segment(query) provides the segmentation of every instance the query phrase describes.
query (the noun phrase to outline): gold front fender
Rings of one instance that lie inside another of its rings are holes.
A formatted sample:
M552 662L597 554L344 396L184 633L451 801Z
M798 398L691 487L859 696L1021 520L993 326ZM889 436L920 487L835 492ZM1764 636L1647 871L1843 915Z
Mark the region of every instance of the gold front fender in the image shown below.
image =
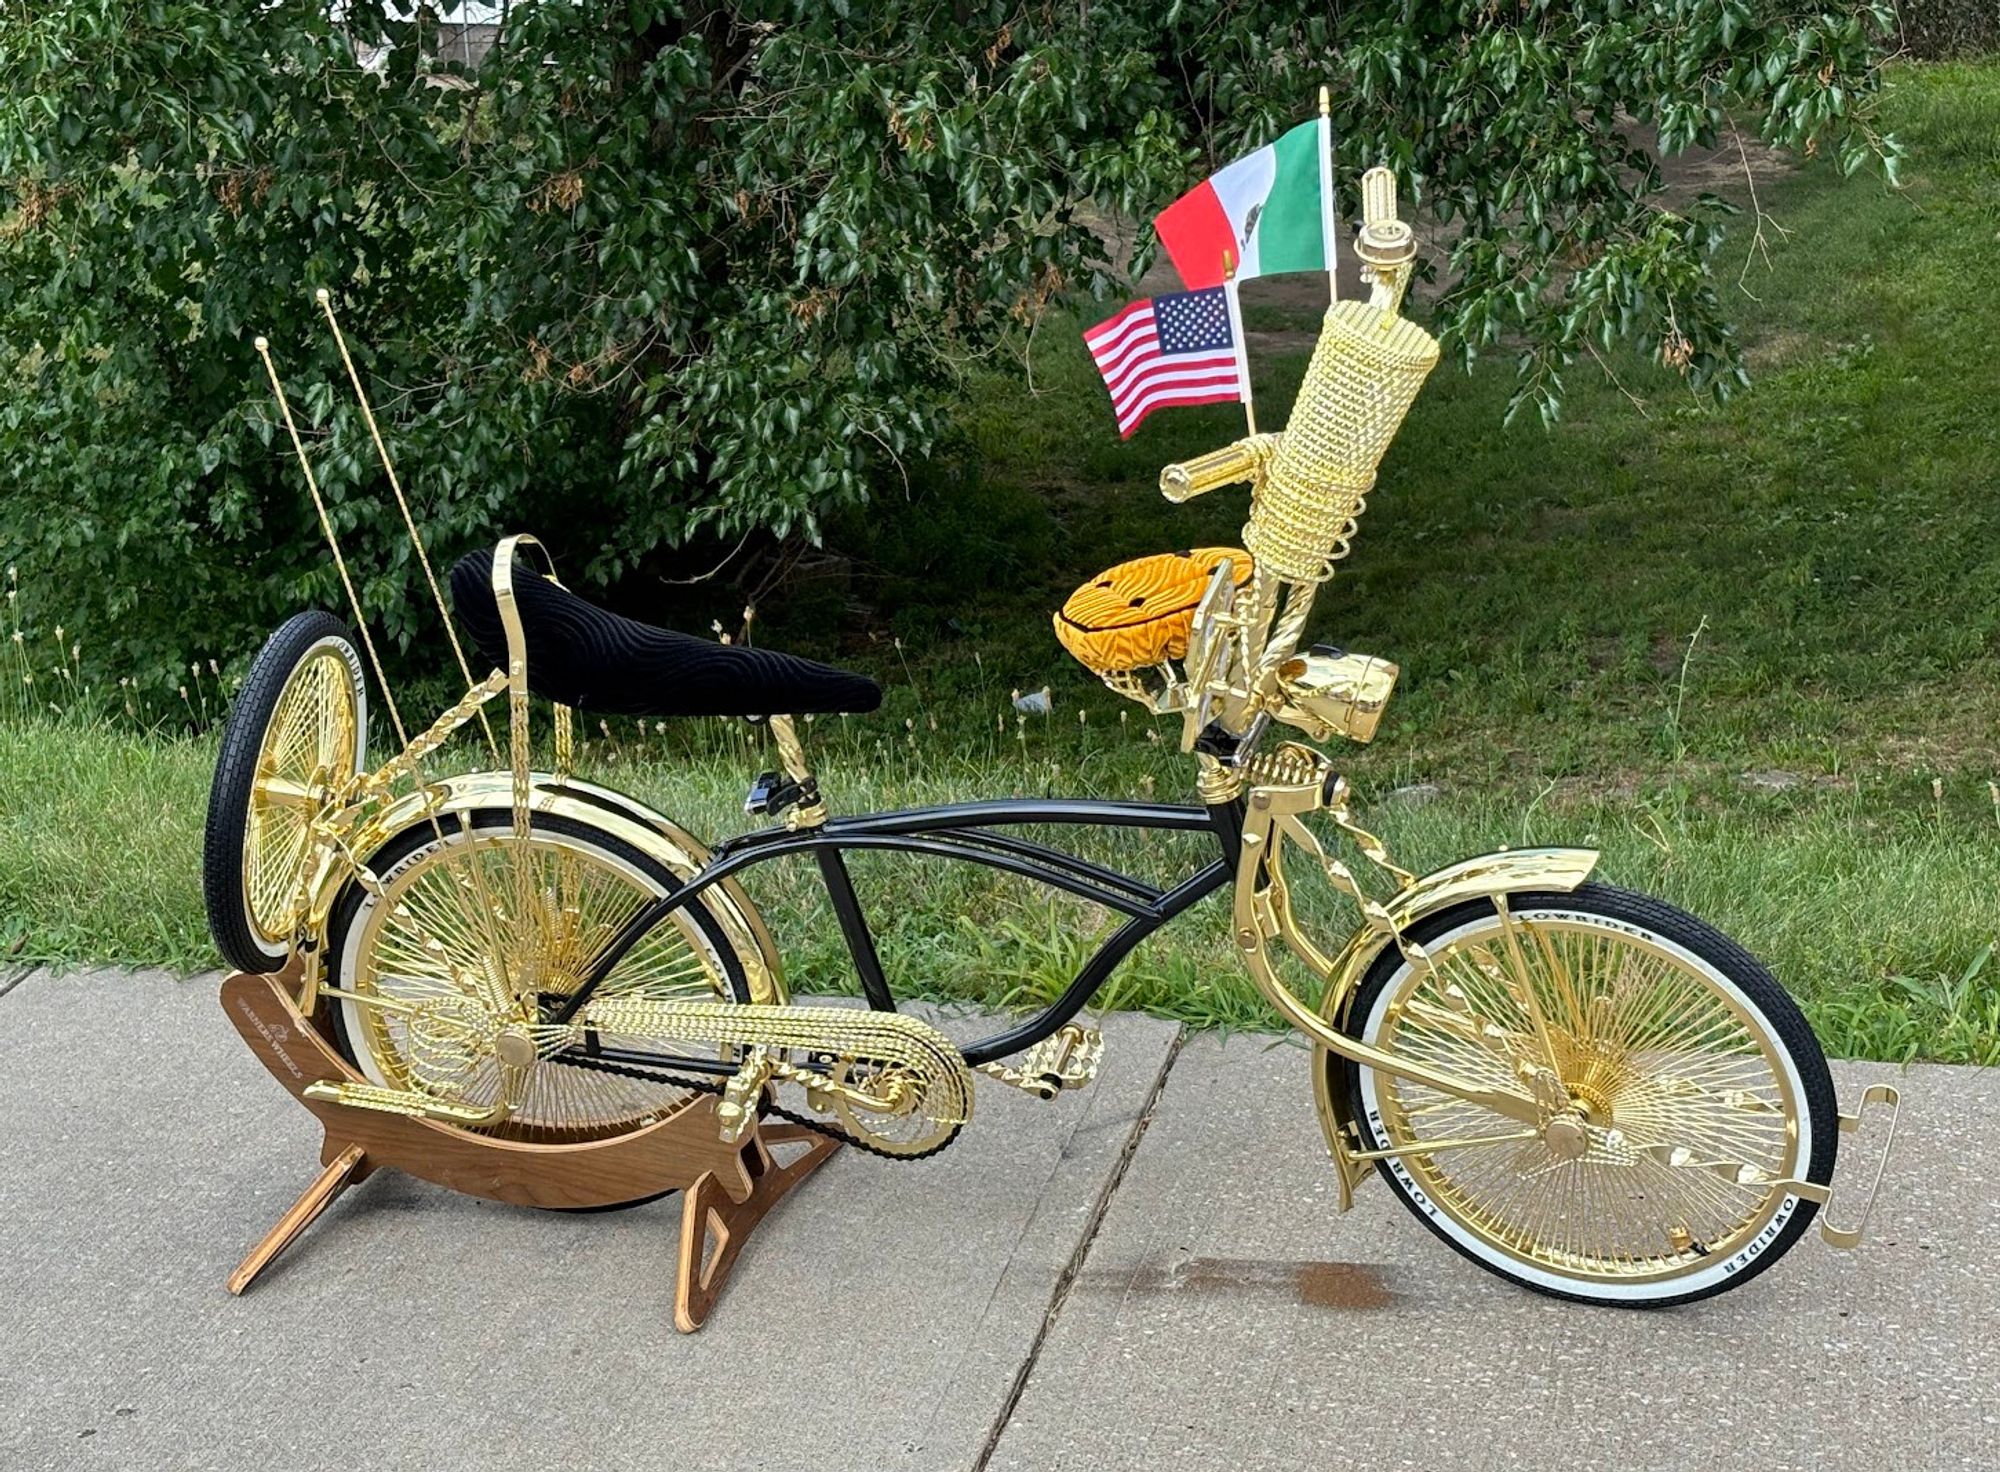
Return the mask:
M530 815L559 815L601 830L646 854L685 882L709 861L709 849L676 823L625 794L587 782L538 772L531 775ZM516 791L509 771L487 771L430 783L400 796L361 819L347 836L347 850L358 856L372 855L395 835L418 823L428 824L482 809L512 809ZM733 878L712 886L699 900L721 927L744 969L753 1002L784 1005L789 998L778 952L758 909ZM337 848L331 851L314 882L309 927L316 945L323 944L327 919L344 888L355 879L353 866ZM309 958L301 1010L309 1015L320 972L317 953Z
M1418 878L1383 903L1399 933L1428 916L1471 900L1530 891L1572 892L1587 880L1600 858L1596 850L1566 848L1529 848L1499 851L1464 860ZM1369 1174L1369 1163L1350 1159L1357 1143L1348 1107L1349 1083L1354 1064L1322 1045L1314 1045L1313 1075L1317 1113L1339 1173L1339 1207L1344 1211L1351 1205L1353 1189ZM1332 1029L1345 1033L1353 994L1381 952L1395 941L1392 934L1365 927L1327 965L1319 1016Z

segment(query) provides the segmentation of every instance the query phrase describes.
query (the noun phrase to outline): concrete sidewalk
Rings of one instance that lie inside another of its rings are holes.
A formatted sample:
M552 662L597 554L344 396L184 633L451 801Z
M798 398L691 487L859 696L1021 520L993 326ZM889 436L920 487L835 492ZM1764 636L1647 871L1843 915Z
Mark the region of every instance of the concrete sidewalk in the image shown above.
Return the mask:
M671 1323L680 1198L621 1212L573 1215L491 1205L386 1172L346 1194L242 1300L224 1293L225 1276L317 1170L319 1130L250 1057L217 1006L214 981L120 974L33 975L0 1001L0 1303L0 1469L534 1468L962 1468L985 1452L1062 1275L1085 1236L1179 1035L1172 1025L1133 1016L1110 1019L1104 1085L1048 1105L1006 1087L981 1088L977 1118L959 1143L932 1161L904 1165L843 1150L758 1228L705 1330L681 1337Z
M1351 1214L1335 1216L1335 1188L1306 1092L1309 1052L1263 1037L1198 1038L1181 1050L1146 1134L992 1458L993 1472L1069 1468L1401 1468L1858 1469L1991 1468L2000 1452L2000 1221L1995 1215L1994 1161L2000 1158L2000 1075L1960 1068L1835 1064L1844 1105L1870 1080L1895 1077L1905 1090L1903 1123L1866 1246L1852 1254L1829 1250L1811 1233L1765 1274L1722 1297L1674 1309L1634 1312L1567 1304L1517 1289L1475 1267L1434 1238L1376 1180L1363 1187Z
M1865 1251L1836 1255L1810 1239L1744 1290L1689 1308L1637 1315L1562 1304L1515 1290L1450 1253L1373 1183L1352 1215L1338 1218L1301 1049L1266 1038L1193 1039L1145 1018L1110 1018L1105 1070L1092 1090L1048 1104L982 1082L978 1118L949 1152L910 1166L843 1152L762 1224L705 1331L683 1338L670 1326L678 1199L619 1213L567 1216L478 1203L386 1172L346 1195L245 1298L229 1298L222 1279L315 1170L318 1130L248 1056L216 1005L213 982L125 974L33 975L0 998L0 1468L684 1468L930 1469L1412 1467L1983 1467L2000 1455L2000 1286L1990 1162L2000 1144L2000 1078L1966 1069L1914 1069L1898 1154ZM1843 1094L1889 1069L1838 1067Z

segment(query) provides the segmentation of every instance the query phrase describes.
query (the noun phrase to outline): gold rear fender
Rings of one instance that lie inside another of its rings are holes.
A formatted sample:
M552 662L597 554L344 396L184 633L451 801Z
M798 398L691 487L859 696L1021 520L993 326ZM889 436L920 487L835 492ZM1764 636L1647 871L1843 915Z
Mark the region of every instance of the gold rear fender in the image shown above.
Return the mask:
M556 815L594 827L646 854L683 881L692 877L708 863L709 849L680 825L623 793L572 778L563 780L539 771L532 776L530 815ZM358 824L349 838L352 853L369 856L407 828L484 809L511 810L514 794L512 776L508 771L487 771L430 783L400 796ZM788 999L780 958L762 916L743 889L732 878L709 888L699 900L722 928L744 968L753 1001L760 1004L785 1004ZM339 860L325 866L316 883L312 909L312 930L323 940L328 916L354 875L351 865Z

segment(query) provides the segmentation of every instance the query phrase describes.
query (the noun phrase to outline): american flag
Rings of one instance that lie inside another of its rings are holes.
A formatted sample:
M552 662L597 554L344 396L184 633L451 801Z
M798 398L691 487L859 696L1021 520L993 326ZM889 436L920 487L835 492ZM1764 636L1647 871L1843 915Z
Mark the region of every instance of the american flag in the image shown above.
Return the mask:
M1240 401L1243 396L1243 369L1225 286L1141 299L1084 333L1085 342L1109 390L1121 437L1128 439L1149 413L1165 405Z

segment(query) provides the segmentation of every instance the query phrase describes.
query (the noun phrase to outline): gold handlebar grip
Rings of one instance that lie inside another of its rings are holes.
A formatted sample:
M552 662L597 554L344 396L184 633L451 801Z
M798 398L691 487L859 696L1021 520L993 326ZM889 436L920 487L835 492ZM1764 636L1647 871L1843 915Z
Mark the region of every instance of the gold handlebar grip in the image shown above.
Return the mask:
M1168 464L1160 473L1159 483L1162 494L1172 502L1181 503L1219 487L1258 479L1275 452L1279 436L1267 433L1249 437L1187 462Z

